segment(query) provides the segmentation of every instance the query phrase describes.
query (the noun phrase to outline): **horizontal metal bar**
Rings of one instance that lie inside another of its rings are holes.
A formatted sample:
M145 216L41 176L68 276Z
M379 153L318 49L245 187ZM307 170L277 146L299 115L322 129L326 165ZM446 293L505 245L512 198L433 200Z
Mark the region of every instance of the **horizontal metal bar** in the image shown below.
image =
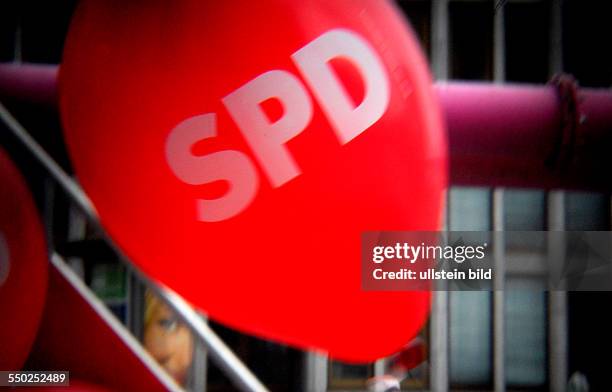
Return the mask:
M47 171L51 177L59 184L69 197L85 215L92 224L98 228L105 239L116 252L120 259L184 321L201 341L208 350L213 361L228 377L237 387L244 391L268 391L265 387L220 339L208 325L204 323L195 311L175 294L151 280L130 261L107 233L102 226L97 213L90 200L80 186L66 173L62 169L30 135L25 129L8 111L2 103L0 103L0 118L11 132L15 135Z
M439 83L434 86L444 113L448 130L450 162L450 180L452 185L526 187L533 187L549 189L580 189L604 191L612 190L612 179L608 168L612 166L612 107L612 94L611 90L578 89L576 102L578 106L577 115L581 120L567 140L563 128L568 125L566 103L555 86L508 85L477 83ZM56 76L51 66L42 66L38 73L36 66L28 65L0 64L0 98L18 98L32 102L39 102L56 95ZM550 159L562 152L566 159L558 160Z

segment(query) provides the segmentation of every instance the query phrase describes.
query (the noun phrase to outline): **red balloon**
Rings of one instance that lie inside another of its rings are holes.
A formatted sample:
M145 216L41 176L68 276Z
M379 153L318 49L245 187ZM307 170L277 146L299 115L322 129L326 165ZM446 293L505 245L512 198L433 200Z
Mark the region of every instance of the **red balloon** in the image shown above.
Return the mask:
M48 265L44 233L31 195L22 176L3 150L0 149L0 208L0 308L3 315L0 330L0 370L19 370L24 364L35 338L41 318L46 294Z
M427 317L430 297L428 292L364 292L360 287L360 234L367 230L438 230L446 183L446 143L425 60L414 37L397 10L387 1L346 0L297 2L289 0L219 2L154 0L147 3L92 0L81 3L69 32L60 73L61 110L69 151L78 176L99 212L103 225L127 254L146 274L172 288L217 321L259 336L302 347L326 351L334 357L351 361L370 361L398 350L415 335ZM380 315L393 315L381 325Z

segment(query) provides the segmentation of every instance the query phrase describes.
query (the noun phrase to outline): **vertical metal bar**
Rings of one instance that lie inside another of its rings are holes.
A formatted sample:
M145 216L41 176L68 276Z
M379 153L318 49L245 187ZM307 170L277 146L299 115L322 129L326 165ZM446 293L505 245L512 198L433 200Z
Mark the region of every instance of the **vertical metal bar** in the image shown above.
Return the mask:
M568 365L567 361L568 351L568 309L567 292L558 290L551 290L548 294L548 314L549 320L548 327L549 387L550 391L556 392L565 391L568 377ZM563 61L562 10L562 0L551 0L550 7L550 31L549 54L549 71L551 76L563 71ZM547 206L548 210L547 223L549 231L565 231L565 194L561 191L548 192ZM556 254L559 249L565 249L565 244L548 241L548 256L556 259L552 261L558 265L563 265Z
M563 55L562 46L563 42L562 31L562 0L551 0L550 17L550 30L549 53L549 72L551 76L562 71L563 69Z
M431 340L430 349L430 389L434 392L444 392L449 391L449 292L442 290L437 290L432 293L432 303L430 329ZM432 46L431 50L432 66L434 78L438 80L447 80L449 76L449 9L448 0L433 0L431 15ZM449 214L447 212L444 231L448 229L448 220ZM436 285L444 285L443 281L437 281ZM447 202L447 211L451 208Z
M492 206L493 246L494 268L493 291L493 317L492 321L493 327L493 373L494 391L498 392L505 391L505 340L504 311L505 259L504 216L504 193L502 188L497 188L493 190L492 199Z
M493 35L493 65L494 63L493 75L494 81L499 83L504 81L506 77L505 62L505 4L501 4L495 11L494 16L494 21L493 26L494 30Z
M548 292L548 346L550 391L560 392L565 390L567 381L568 330L567 293L562 291L563 287L558 287ZM558 257L563 257L565 246L562 239L558 235L554 236L554 231L565 231L564 193L560 191L555 191L548 194L548 229L550 233L548 244L548 256L552 265L564 265Z
M141 340L142 340L144 333L144 320L145 288L139 280L137 276L128 268L126 272L127 278L127 294L126 303L127 307L126 312L127 316L126 323L127 326L134 336Z
M386 372L386 362L387 362L386 358L384 358L377 360L374 364L373 370L373 374L375 377L384 375Z
M492 195L492 228L494 232L493 242L494 252L494 260L493 299L493 315L492 319L493 329L493 377L494 391L499 392L505 391L505 335L504 310L505 298L504 294L505 272L504 209L504 192L502 188L494 188ZM505 3L501 3L495 10L493 24L493 55L494 71L493 78L495 83L502 83L505 79Z
M431 315L431 339L430 354L431 360L430 383L430 388L432 392L444 392L449 390L449 330L448 332L449 295L448 291L439 290L433 292L432 308Z
M14 43L13 60L14 63L22 63L22 15L18 13L17 18L17 23L15 31Z
M68 211L68 218L67 239L69 242L85 238L86 230L86 221L81 213L70 203ZM77 275L83 279L85 274L84 269L83 259L79 257L71 257L66 260L70 266Z
M207 388L207 382L208 366L207 353L205 347L198 341L196 341L194 347L193 359L191 367L191 386L190 390L198 392L206 392ZM202 315L201 316L206 323L207 321L206 317Z
M432 39L432 46L431 50L432 54L432 68L435 80L447 80L449 77L449 17L448 0L432 0L432 19L431 23Z
M327 391L328 379L328 371L329 361L326 355L313 352L306 352L304 356L304 380L303 378L304 391L309 392L323 392Z

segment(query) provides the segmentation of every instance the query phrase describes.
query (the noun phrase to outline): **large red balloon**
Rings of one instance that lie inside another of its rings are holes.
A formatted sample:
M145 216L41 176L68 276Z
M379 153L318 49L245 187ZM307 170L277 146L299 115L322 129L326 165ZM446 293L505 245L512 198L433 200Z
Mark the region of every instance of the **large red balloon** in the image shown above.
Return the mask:
M44 233L32 198L23 178L4 151L0 149L0 309L2 315L0 319L0 370L19 370L25 362L36 335L41 318L46 294L47 283L48 263Z
M98 210L105 227L131 259L150 276L173 289L218 321L253 334L300 347L326 351L333 357L353 361L369 361L396 351L415 335L428 315L429 292L363 292L360 286L360 234L367 230L436 230L439 226L446 182L446 149L438 106L434 100L426 64L413 35L396 9L385 1L328 0L297 2L291 0L245 1L154 0L148 1L83 0L71 26L60 72L61 111L69 150L79 179Z

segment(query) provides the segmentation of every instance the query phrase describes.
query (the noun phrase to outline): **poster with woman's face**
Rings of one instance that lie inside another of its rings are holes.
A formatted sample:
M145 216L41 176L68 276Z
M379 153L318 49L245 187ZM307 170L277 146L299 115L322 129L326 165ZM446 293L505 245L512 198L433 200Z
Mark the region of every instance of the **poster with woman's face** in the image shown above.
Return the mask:
M156 296L148 290L145 296L144 330L143 337L143 344L145 348L170 375L181 385L185 385L187 379L193 356L193 337L189 329L179 320L174 312Z

